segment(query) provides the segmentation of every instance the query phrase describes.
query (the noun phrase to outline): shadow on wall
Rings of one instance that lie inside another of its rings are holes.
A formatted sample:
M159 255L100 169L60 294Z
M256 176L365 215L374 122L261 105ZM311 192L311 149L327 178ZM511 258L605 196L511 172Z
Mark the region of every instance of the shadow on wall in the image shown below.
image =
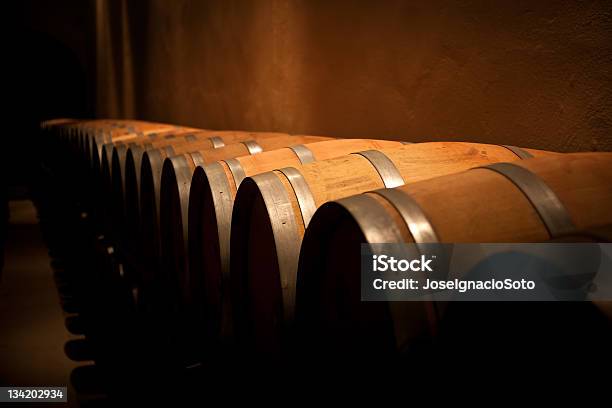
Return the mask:
M8 179L0 188L6 188L9 198L23 198L26 192L25 185L29 183L39 155L50 153L38 150L39 125L42 120L59 117L85 117L92 116L90 56L88 52L91 45L86 30L89 14L89 6L77 0L73 0L56 3L32 0L25 0L8 5L7 15L11 16L9 24L11 34L7 38L10 47L7 51L10 62L11 75L5 75L5 88L14 91L14 96L8 96L10 113L3 129L7 137L3 138L3 150L12 154L4 155L0 165Z
M266 130L350 137L370 137L421 140L461 140L508 144L563 151L590 150L611 150L612 50L611 3L594 1L579 3L551 0L542 2L502 1L491 4L475 0L418 2L396 0L356 1L208 0L130 2L127 21L131 53L135 113L144 118L209 128ZM117 47L117 35L108 40ZM131 83L125 80L116 86L126 87ZM126 67L113 72L126 72Z

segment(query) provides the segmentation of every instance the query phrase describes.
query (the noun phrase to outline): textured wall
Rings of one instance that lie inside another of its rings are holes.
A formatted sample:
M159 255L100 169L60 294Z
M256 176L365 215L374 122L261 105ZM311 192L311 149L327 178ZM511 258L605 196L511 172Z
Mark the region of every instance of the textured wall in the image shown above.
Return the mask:
M612 3L601 1L491 1L307 0L195 0L109 1L97 0L98 56L98 115L131 116L211 128L267 130L351 137L399 138L409 140L460 139L567 151L582 150L612 150Z

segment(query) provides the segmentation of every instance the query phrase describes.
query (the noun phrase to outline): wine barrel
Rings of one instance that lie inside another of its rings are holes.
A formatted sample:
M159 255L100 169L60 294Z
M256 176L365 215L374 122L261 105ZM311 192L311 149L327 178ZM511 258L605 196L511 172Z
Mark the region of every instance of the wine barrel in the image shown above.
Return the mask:
M111 183L117 187L115 193L117 202L124 206L124 195L126 183L125 179L128 151L131 150L131 154L130 165L140 163L142 156L146 150L158 148L164 148L164 153L168 156L182 154L191 151L195 151L220 148L233 143L256 139L273 138L282 135L278 133L235 131L197 131L199 132L182 134L180 138L170 135L166 135L158 141L148 141L144 139L139 142L132 142L120 145L115 145L113 149L111 171L109 178L114 179L116 173L121 180L120 184L117 180ZM169 137L173 139L168 141Z
M280 334L285 323L290 324L293 319L295 284L298 256L304 231L316 209L326 202L371 190L395 187L492 163L534 156L557 155L549 152L494 145L454 142L437 142L407 145L400 148L361 152L335 159L308 164L300 167L282 169L245 179L238 190L232 216L230 243L230 257L233 322L236 336L241 339L248 339L248 343L277 350L280 342Z
M54 138L58 138L60 136L60 132L66 131L75 127L77 124L82 122L82 120L71 118L56 118L58 119L53 119L42 121L39 126L41 131L45 133Z
M129 121L109 119L100 119L96 120L85 120L68 127L61 138L60 144L61 148L67 154L63 155L62 159L64 163L63 167L77 169L78 177L85 176L83 169L90 168L90 162L85 153L90 139L100 132L105 131L116 131L117 129L134 128L141 125L140 123Z
M167 156L167 152L162 149L155 149L144 152L140 174L140 215L138 219L140 230L139 235L133 227L137 225L131 225L132 218L129 216L128 232L129 236L140 236L141 250L146 256L140 257L144 263L141 270L145 273L141 278L144 282L151 282L154 276L161 270L159 266L161 262L161 249L159 229L160 189L161 176L164 160ZM295 136L282 134L272 137L265 137L228 145L218 149L198 151L184 154L184 157L190 161L193 168L222 160L289 146L325 140L330 138L315 136ZM128 207L135 205L129 201L129 197L134 197L133 193L126 192L126 203ZM131 185L126 179L126 189L130 189ZM128 209L128 214L136 211ZM129 239L130 243L135 240Z
M110 162L112 155L112 150L115 145L127 143L134 140L150 139L152 143L158 139L162 139L172 133L179 134L191 132L199 132L199 129L169 125L161 125L157 126L151 125L151 128L134 131L122 130L113 134L112 131L102 133L93 137L87 139L86 150L86 155L89 160L90 157L90 167L94 170L94 174L100 171L102 164L103 154L106 150L107 160Z
M127 157L128 151L131 151L132 157L129 161L130 165L135 163L134 154L142 156L147 149L163 148L164 154L169 156L190 151L201 151L225 147L228 144L240 141L251 140L255 138L262 140L268 138L274 138L284 134L277 133L234 131L200 131L196 133L183 134L169 140L167 136L157 141L148 141L144 143L136 143L132 142L114 147L111 170L110 175L103 172L107 182L110 178L110 190L108 196L111 200L110 205L112 218L111 223L118 227L118 237L119 245L127 239L126 220L126 173L125 168L128 162ZM132 175L137 174L131 170Z
M100 173L102 181L108 186L112 185L112 179L116 176L124 179L125 162L129 148L141 147L143 150L185 144L195 144L199 142L203 145L213 148L215 144L209 139L214 138L214 132L206 130L189 130L181 129L161 132L139 137L131 140L105 144L102 151L102 155Z
M72 154L79 155L79 150L76 144L83 144L84 140L83 139L87 137L92 137L95 129L109 128L112 125L116 125L115 120L103 119L97 119L91 120L92 119L78 122L73 125L68 127L61 135L62 143Z
M105 144L102 149L99 173L100 180L103 185L111 186L112 172L116 169L123 169L125 157L129 148L137 146L144 146L151 148L163 147L167 145L195 142L209 137L209 131L200 130L179 129L175 130L168 130L161 132L157 132L125 140ZM116 164L113 160L116 157L118 161Z
M125 181L123 194L123 201L127 218L125 226L129 244L135 244L140 238L140 211L141 173L143 157L149 146L131 146L127 152L125 162ZM250 145L256 140L270 139L289 136L281 133L264 132L222 131L216 133L215 146L223 145L219 149L226 149L225 144L239 141L243 141ZM212 146L208 145L197 146L184 145L166 146L159 149L154 149L153 157L157 159L151 166L151 172L160 176L164 158L193 151L207 150ZM129 250L130 254L138 254L138 250Z
M207 131L196 131L180 129L153 133L143 136L113 143L106 143L102 149L102 158L99 170L96 161L90 178L97 197L94 201L96 205L95 212L99 230L112 240L117 237L114 234L115 227L122 221L114 218L119 217L123 214L115 212L119 209L114 207L115 203L113 199L113 179L117 178L120 182L124 176L124 162L119 156L124 154L129 146L164 146L185 143L194 143L208 136ZM111 162L115 153L117 154L115 162Z
M131 146L126 153L125 166L126 181L125 184L126 206L128 206L127 201L127 195L133 197L130 201L133 208L139 209L140 203L140 174L143 156L147 150L151 150L151 146ZM218 148L225 148L227 144L241 143L244 142L249 146L253 141L279 137L288 135L280 133L266 132L219 131L214 133L216 134L214 146ZM157 149L160 153L155 153L155 157L160 156L158 161L160 165L154 168L161 173L161 168L163 164L163 160L167 157L188 153L191 151L206 150L209 146L195 146L191 148L186 145L167 147L161 149ZM137 209L135 214L139 213Z
M95 140L100 144L100 148L104 143L111 142L113 138L120 138L124 135L144 131L146 132L153 128L169 128L174 126L149 122L125 120L105 119L99 119L97 120L86 121L77 125L75 131L72 135L72 143L81 146L82 150L77 151L85 155L88 162L92 154L91 150Z
M162 132L168 130L177 130L184 127L169 124L165 124L149 122L130 122L126 123L111 123L106 126L97 128L93 130L87 130L86 128L80 132L86 143L85 145L88 149L85 153L88 159L90 158L95 159L94 156L98 156L97 160L101 160L101 150L104 144L126 140L153 133Z
M66 150L71 152L74 154L80 153L76 145L79 143L82 143L82 137L78 130L82 127L84 123L87 123L87 121L79 121L74 123L63 126L58 130L60 130L57 134L57 140Z
M149 149L161 147L171 144L194 142L206 139L212 139L208 143L214 147L215 145L215 131L201 129L187 128L178 128L133 137L130 133L130 138L118 140L110 143L106 143L103 147L100 163L104 166L103 162L106 160L108 165L112 164L112 159L115 149L124 160L127 149L133 147L142 147L145 149Z
M88 120L80 122L69 128L62 136L62 143L70 153L80 160L80 155L85 153L80 149L84 147L88 138L93 137L96 132L118 126L117 122L115 120L105 119L96 119L94 120Z
M205 332L213 334L208 341L216 341L221 331L221 286L222 276L229 275L229 239L232 207L237 188L243 178L278 168L298 165L318 160L324 160L362 150L398 147L408 142L359 139L338 139L284 148L251 156L243 156L200 167L194 170L192 180L190 171L185 172L184 157L171 158L171 163L165 163L162 179L162 197L160 219L163 258L168 258L168 272L180 286L178 290L185 303L198 302L197 306L191 309L205 310L206 317L198 320L206 325ZM210 282L202 283L202 277L211 278Z
M40 130L44 137L45 149L51 149L55 151L54 154L58 160L57 155L65 156L66 152L68 151L66 142L67 134L78 124L82 122L82 120L67 118L60 118L56 119L52 119L40 122Z
M440 318L439 309L427 302L360 302L360 243L427 242L466 243L493 242L540 242L598 228L612 223L612 216L608 203L612 202L612 153L578 153L552 157L544 157L515 162L487 165L450 176L445 176L393 189L383 189L325 204L315 213L305 234L300 256L297 283L296 325L314 347L333 352L356 352L361 356L377 353L392 354L433 333Z
M111 129L109 128L120 126L121 120L111 119L87 119L74 124L70 128L71 131L69 133L70 136L80 136L85 134L92 135L96 132L103 129Z
M40 128L44 130L48 128L51 128L57 126L63 126L75 124L79 122L79 120L78 119L70 118L53 118L55 119L44 120L40 122Z

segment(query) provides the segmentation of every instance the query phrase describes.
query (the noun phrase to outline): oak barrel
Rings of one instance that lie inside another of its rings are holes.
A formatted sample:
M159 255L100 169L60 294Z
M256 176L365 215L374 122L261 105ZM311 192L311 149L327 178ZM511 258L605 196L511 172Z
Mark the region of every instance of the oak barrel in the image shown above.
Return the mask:
M229 287L222 284L222 276L229 276L229 239L232 208L237 189L242 179L277 168L296 166L318 160L324 160L362 150L398 147L408 142L360 139L339 139L294 146L250 156L238 157L199 167L195 171L188 190L177 187L186 181L180 170L179 158L172 158L173 165L162 177L162 186L167 185L172 194L162 196L168 201L167 210L161 212L160 216L169 218L161 223L163 236L167 238L168 245L161 248L170 260L170 274L175 277L184 301L192 304L192 310L202 312L205 316L197 316L198 321L203 321L209 342L217 341L221 332L222 310L222 286Z
M161 148L147 151L143 154L140 175L139 210L135 210L136 203L130 200L135 194L128 192L133 185L126 178L126 206L133 208L127 210L128 215L139 211L139 215L135 220L139 225L132 224L132 217L128 217L128 234L134 234L140 238L142 257L138 257L143 263L141 270L145 273L140 277L145 287L161 270L161 248L159 231L160 213L160 190L161 176L164 160L169 154ZM272 137L264 137L239 143L231 144L218 149L208 149L183 154L193 168L199 165L206 165L217 161L250 154L254 154L287 146L296 145L329 139L318 136L296 136L279 134ZM160 284L164 280L155 278ZM127 167L126 175L130 174Z
M112 180L114 201L125 208L126 173L136 176L140 173L136 170L142 161L142 156L146 150L162 149L162 154L167 157L182 154L187 152L221 148L234 143L257 139L274 138L284 135L279 133L263 132L229 131L199 131L195 132L180 133L180 137L174 137L166 134L163 139L156 141L150 141L144 140L139 143L132 142L114 147L110 175L104 175ZM132 167L127 172L125 167ZM135 185L139 186L139 179Z
M147 150L160 149L162 155L169 157L191 151L203 151L221 148L241 141L273 139L285 134L266 132L222 131L198 131L193 138L191 133L185 134L180 137L169 140L165 139L160 141L137 144L131 143L113 147L112 170L110 176L111 180L110 203L113 224L117 227L115 233L120 252L129 257L138 252L129 248L133 245L132 239L139 239L129 232L129 226L133 226L133 231L137 231L139 212L139 177L139 166L135 163L142 162L142 157ZM127 199L129 195L133 208L128 210ZM130 216L126 217L129 210ZM126 194L128 189L132 190Z
M262 348L279 349L284 325L290 325L293 319L297 262L304 231L316 209L327 202L372 190L395 187L461 171L486 164L535 156L559 155L555 153L505 146L456 142L433 142L408 145L393 149L361 152L338 158L261 174L245 179L239 188L233 210L230 241L230 273L233 320L236 336L247 344Z
M325 204L315 214L306 232L301 250L297 280L296 311L296 325L313 347L333 353L357 352L361 355L392 354L409 348L426 337L436 334L441 315L438 306L427 302L360 302L360 244L379 242L444 242L448 243L515 242L540 242L599 229L612 224L612 215L607 204L612 201L612 153L577 153L553 157L543 157L508 163L498 163L393 189L383 189ZM484 308L460 302L462 307L468 309L481 327L463 327L463 330L481 332L487 328L476 316L483 313ZM547 312L546 319L553 318L553 307L567 310L562 304L550 306L529 304L521 311L529 315L544 307ZM518 317L522 306L515 304L511 312ZM496 302L485 307L500 311ZM519 322L520 332L524 332L525 323Z

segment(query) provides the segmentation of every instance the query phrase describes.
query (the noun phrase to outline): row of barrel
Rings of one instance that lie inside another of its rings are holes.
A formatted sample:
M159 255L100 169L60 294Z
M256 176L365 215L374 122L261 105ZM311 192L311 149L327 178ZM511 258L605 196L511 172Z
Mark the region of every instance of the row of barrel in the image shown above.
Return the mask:
M221 350L281 355L308 345L329 351L396 352L410 348L415 339L432 336L443 317L426 303L408 302L399 313L381 302L360 302L360 252L362 243L541 242L564 239L609 241L612 222L612 153L559 153L512 146L459 142L421 142L336 138L263 132L215 131L140 121L59 119L42 123L44 137L66 154L62 158L86 185L73 186L88 195L97 235L103 239L116 262L108 273L119 276L129 287L138 314L150 327L163 328L164 342L184 365L210 358Z

